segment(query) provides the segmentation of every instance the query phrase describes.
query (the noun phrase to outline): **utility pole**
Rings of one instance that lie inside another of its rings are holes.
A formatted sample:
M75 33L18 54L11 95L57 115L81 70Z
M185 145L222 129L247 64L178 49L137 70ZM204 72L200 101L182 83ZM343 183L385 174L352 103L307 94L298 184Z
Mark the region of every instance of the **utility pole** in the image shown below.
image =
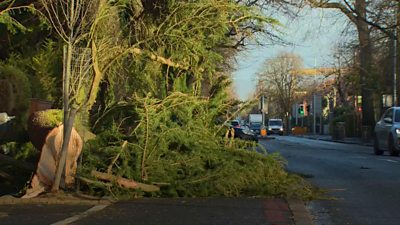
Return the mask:
M299 105L297 102L295 105L295 125L298 126L298 115L299 117L298 113Z
M261 97L261 104L260 102L261 107L262 119L262 126L266 125L265 124L265 111L264 109L265 105L264 107L265 98L263 94Z
M317 95L313 94L313 135L317 134L316 133L316 96Z

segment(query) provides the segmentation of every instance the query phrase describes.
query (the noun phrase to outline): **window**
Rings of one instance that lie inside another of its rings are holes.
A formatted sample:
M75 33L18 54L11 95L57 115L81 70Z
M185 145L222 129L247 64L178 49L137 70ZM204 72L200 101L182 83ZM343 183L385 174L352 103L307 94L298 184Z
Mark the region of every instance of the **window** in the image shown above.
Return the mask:
M282 121L276 120L274 121L269 121L269 125L272 126L281 126L282 125Z
M391 119L392 121L393 117L393 110L395 109L391 108L387 110L383 116L383 119Z
M231 126L236 127L240 127L240 125L239 121L231 121Z
M400 122L400 110L399 109L395 111L395 122Z

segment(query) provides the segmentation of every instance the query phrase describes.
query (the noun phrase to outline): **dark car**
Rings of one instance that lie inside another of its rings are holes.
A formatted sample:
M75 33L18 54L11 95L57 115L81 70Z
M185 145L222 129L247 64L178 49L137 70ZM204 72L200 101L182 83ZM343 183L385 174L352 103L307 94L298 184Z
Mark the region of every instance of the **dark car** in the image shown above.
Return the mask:
M230 126L232 127L239 128L241 126L239 121L237 120L234 120L230 121Z
M256 134L249 129L249 127L245 126L242 126L238 127L230 127L234 129L234 138L237 138L245 140L253 141L258 142L258 138Z

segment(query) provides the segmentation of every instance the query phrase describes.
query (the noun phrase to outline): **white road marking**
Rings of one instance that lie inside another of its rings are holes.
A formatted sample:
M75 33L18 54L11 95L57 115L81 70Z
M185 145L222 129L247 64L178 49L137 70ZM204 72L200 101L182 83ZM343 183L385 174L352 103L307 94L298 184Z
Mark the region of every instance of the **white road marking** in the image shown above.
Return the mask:
M385 159L379 159L378 160L390 162L397 163L399 162L395 160Z
M60 221L56 222L50 225L64 225L72 223L81 219L87 216L91 213L93 213L101 210L107 207L109 205L97 205L93 207L82 213L78 215L73 216Z

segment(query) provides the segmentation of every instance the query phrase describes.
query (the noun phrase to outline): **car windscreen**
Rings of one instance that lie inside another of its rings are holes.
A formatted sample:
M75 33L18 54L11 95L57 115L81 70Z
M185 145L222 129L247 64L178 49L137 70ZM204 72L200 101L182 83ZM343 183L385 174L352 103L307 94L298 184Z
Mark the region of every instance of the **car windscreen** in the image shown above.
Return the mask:
M400 110L396 110L395 113L395 119L394 117L395 121L396 122L400 122Z
M269 121L269 126L281 126L282 125L282 121Z
M240 125L238 121L231 121L231 125L234 126L239 126Z
M251 124L250 127L252 129L257 129L261 127L261 124Z

